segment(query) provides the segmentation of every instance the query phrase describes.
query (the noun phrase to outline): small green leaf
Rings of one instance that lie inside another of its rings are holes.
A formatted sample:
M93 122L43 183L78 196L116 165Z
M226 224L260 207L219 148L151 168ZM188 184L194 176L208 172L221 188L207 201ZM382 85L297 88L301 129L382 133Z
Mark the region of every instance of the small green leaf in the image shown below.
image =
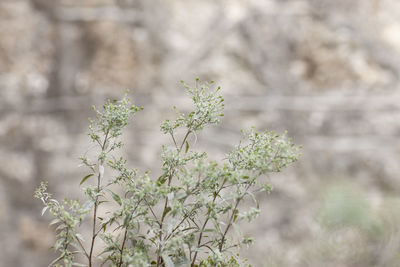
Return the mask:
M159 185L159 186L163 184L167 181L167 179L166 175L161 175L157 180L157 185Z
M93 173L91 174L89 174L84 177L81 181L79 185L80 186L89 178L94 175Z
M162 217L163 218L166 216L169 211L171 211L171 207L167 207L164 211Z
M133 214L129 214L125 217L124 222L124 227L128 226L129 222L131 221L132 215Z
M234 223L237 219L238 215L238 209L235 209L233 213L234 213L233 220Z
M189 149L189 145L188 141L186 141L185 152L186 153L187 153Z
M122 204L121 197L120 199L119 195L115 194L115 193L108 189L106 189L111 195L114 200L121 206Z

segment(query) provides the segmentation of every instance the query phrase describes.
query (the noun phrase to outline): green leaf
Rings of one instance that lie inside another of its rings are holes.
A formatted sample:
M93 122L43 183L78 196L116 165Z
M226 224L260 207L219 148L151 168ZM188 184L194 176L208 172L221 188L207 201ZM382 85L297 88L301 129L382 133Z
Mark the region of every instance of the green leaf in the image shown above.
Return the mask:
M91 174L89 174L84 177L81 181L79 185L80 186L89 178L94 175L93 173Z
M111 191L112 190L106 189L111 195L114 200L115 200L121 207L122 203L120 196Z
M233 213L234 213L233 220L234 223L237 219L238 215L238 209L235 209Z
M171 211L171 207L167 207L164 211L162 217L163 218L166 216L169 211Z
M124 227L128 226L129 222L131 221L132 215L133 214L129 214L125 217L124 222Z
M157 180L157 185L159 185L159 186L163 184L167 181L167 176L163 174L163 175L160 176Z
M185 153L187 153L189 149L189 145L188 141L184 142L186 143L185 149Z

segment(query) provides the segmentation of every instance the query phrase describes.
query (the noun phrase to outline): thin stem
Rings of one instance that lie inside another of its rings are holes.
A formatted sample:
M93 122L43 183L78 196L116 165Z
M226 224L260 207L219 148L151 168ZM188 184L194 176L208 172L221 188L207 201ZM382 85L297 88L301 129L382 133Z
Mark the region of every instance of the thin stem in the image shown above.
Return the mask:
M222 252L222 250L227 233L232 225L234 217L235 214L238 206L241 200L243 199L251 185L251 184L252 183L248 184L246 188L244 193L238 198L237 198L235 206L232 212L231 216L229 220L229 222L223 234L219 247L219 251Z
M150 211L155 219L157 223L158 225L159 223L158 219L155 213L149 203L144 199L144 200L146 203Z
M187 139L190 134L191 133L192 133L191 129L189 129L185 136L181 145L179 149L179 152L182 150L183 146L185 143Z
M127 237L128 228L125 228L123 240L122 245L120 250L121 252L121 256L119 262L117 266L120 267L122 266L123 256L123 252L125 244Z
M67 228L66 232L66 236L64 246L64 251L66 251L68 247L68 242L69 228Z
M157 262L156 267L159 267L160 265L162 260L160 255L161 251L162 232L163 224L164 220L166 216L166 211L168 204L168 197L166 197L165 200L164 204L163 213L160 224L160 231L159 236L160 244L157 253ZM178 154L181 152L182 148L191 132L192 132L191 127L191 125L190 125L186 134L184 137L182 142L178 150ZM174 170L169 170L171 171L168 180L168 188L170 185L174 174Z
M175 138L172 131L171 133L170 131L170 134L174 143L175 146L178 150L178 148Z
M132 219L131 217L131 219L128 223L128 224L125 228L123 240L120 250L121 256L119 262L117 266L120 267L122 266L123 260L123 253L127 237L128 230L129 224L129 223ZM140 199L135 207L132 212L132 214L134 214L136 210L139 206L143 199L144 198Z
M194 211L198 209L200 207L196 207L194 204L192 208L192 209L186 213L185 214L181 221L173 228L170 234L165 237L165 240L169 239L175 232L189 217L190 220L190 217ZM198 226L195 222L193 223L197 226L196 227L191 227L187 228L187 229L191 229L194 228L194 229L198 228ZM190 224L188 225L190 226Z
M162 233L163 223L166 215L166 211L168 203L168 197L166 197L165 200L164 205L163 212L161 220L160 224L159 222L160 228L159 238L160 242L159 247L157 253L157 267L160 266L161 262L161 255L160 257L161 249ZM169 188L172 179L173 173L172 171L171 173L168 180L168 186Z
M192 209L186 213L185 214L183 218L174 228L171 232L170 234L165 237L166 240L170 238L180 226L184 222L185 222L188 217L190 217L194 210L195 212L195 210L199 208L195 206L197 205L193 205ZM196 189L199 187L200 183L200 173L198 176L198 181L196 185L191 193L194 194ZM186 199L185 197L185 200L181 203L183 204ZM196 225L197 227L197 224Z
M97 236L103 229L103 227L99 228L96 232L95 235L97 238ZM103 225L104 227L104 224Z
M83 245L79 239L78 237L74 236L75 240L76 240L80 247L83 251L86 257L89 258L89 255L85 249Z
M96 236L97 236L96 229L97 210L98 206L98 194L95 199L94 207L93 220L92 237L90 250L89 257L89 267L92 267L92 260L93 250L95 242ZM97 190L97 194L99 193L100 189L100 174L99 172L98 179Z
M182 224L190 215L195 209L194 207L190 212L186 213L185 215L182 219L174 228L168 236L167 235L165 239L169 239Z
M190 219L195 226L196 224L197 229L201 228L199 226L193 218L189 217L189 221Z
M203 235L203 231L204 231L207 224L210 218L209 216L208 216L203 224L202 228L201 228L199 237L198 239L197 248L200 248L201 242ZM212 202L214 204L217 197L221 191L224 186L224 185L227 180L228 179L224 179L224 180L221 186L218 190L214 195ZM198 250L197 249L193 257L193 259L191 265L191 267L193 267L195 263L198 254Z
M93 250L94 248L95 242L98 232L96 234L96 229L97 211L99 203L98 198L99 200L99 195L101 184L101 175L100 170L97 179L97 192L94 205L93 222L92 233L92 237L90 250L89 257L89 267L92 267ZM103 151L104 153L105 146L108 139L109 130L107 130L103 143L101 146L102 153Z
M211 248L211 247L206 244L203 244L199 247L206 247L207 248L214 253L216 252Z
M65 257L65 255L62 255L60 256L51 262L48 266L49 267L55 266L53 265L56 263ZM72 255L77 254L79 254L79 251L75 251L71 252Z

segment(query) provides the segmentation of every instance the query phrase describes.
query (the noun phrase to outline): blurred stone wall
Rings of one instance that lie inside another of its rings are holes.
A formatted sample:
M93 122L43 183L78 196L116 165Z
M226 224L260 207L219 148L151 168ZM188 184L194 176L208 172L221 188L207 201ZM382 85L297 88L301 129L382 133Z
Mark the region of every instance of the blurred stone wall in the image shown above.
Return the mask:
M366 192L366 198L376 205L387 195L396 197L400 192L399 172L400 96L398 89L400 58L400 2L393 0L219 0L85 0L1 0L0 8L0 266L31 267L47 266L53 256L50 248L55 237L48 227L48 217L40 218L40 203L32 198L35 187L43 180L49 180L51 191L60 198L78 196L77 184L84 173L78 166L78 157L87 151L90 145L86 136L87 117L93 116L90 105L100 105L108 97L120 97L128 88L135 104L146 108L136 116L124 138L126 144L124 153L132 166L159 171L152 167L159 159L160 144L170 141L159 132L159 124L166 116L173 117L171 106L189 107L180 80L190 83L198 76L203 80L215 80L222 87L226 102L226 114L221 125L208 129L199 136L198 148L204 148L216 159L237 143L241 129L253 126L260 130L288 131L296 143L303 145L303 157L294 167L270 178L276 189L270 196L260 196L264 203L261 217L253 226L243 226L244 231L257 236L255 245L244 252L255 266L346 266L400 266L390 258L400 251L398 232L389 243L373 243L364 253L372 258L350 255L329 259L311 253L316 234L321 231L316 215L325 187L337 180L350 180ZM345 231L343 239L355 239Z

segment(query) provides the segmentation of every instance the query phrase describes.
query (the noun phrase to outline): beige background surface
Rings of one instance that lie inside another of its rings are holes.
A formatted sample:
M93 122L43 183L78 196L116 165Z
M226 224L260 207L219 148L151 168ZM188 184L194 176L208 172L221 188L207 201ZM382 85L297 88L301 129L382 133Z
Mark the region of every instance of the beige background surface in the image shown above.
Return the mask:
M124 136L124 153L132 166L157 172L160 144L170 141L159 132L159 124L164 118L173 116L172 105L189 108L180 80L190 83L198 76L203 80L214 80L222 86L227 106L222 125L208 129L199 136L197 147L206 149L211 157L220 159L240 138L240 129L254 126L260 130L288 131L295 143L303 145L303 155L296 165L271 179L276 191L268 196L262 195L262 215L253 225L243 225L243 231L256 235L256 244L243 252L255 266L333 266L338 267L399 266L400 238L399 220L400 197L399 157L400 113L399 71L400 63L400 2L395 0L163 0L0 0L0 267L45 267L54 255L50 249L54 235L48 224L48 217L40 217L40 202L32 198L34 189L43 180L49 180L51 190L58 198L78 196L78 184L84 173L77 158L89 148L86 132L92 104L100 105L108 97L121 97L128 88L135 104L145 107L144 111L137 115Z

